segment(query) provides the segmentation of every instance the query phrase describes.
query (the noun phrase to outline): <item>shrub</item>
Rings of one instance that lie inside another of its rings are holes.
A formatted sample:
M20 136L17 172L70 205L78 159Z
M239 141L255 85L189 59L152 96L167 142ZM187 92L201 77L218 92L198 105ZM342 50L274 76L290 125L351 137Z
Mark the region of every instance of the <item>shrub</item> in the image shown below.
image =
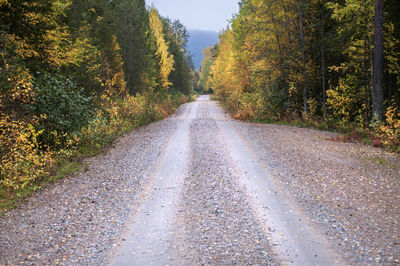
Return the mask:
M24 187L41 177L47 174L48 170L52 163L51 153L39 144L38 138L42 132L36 130L34 126L37 122L37 117L29 115L26 106L30 105L34 100L34 93L32 87L32 83L33 79L29 71L15 51L17 44L12 40L12 36L6 35L0 31L0 139L0 186L4 186L9 190L16 190Z
M42 131L41 140L45 143L56 148L64 147L69 136L80 132L81 128L86 125L93 116L94 110L90 97L84 95L83 89L76 86L73 81L60 75L51 75L48 73L38 73L38 77L35 83L34 89L35 93L35 100L33 104L29 105L29 108L34 115L38 116L42 115L38 129Z
M98 109L93 119L84 127L82 129L79 135L79 142L86 147L91 147L100 148L105 145L110 143L117 136L132 128L137 127L151 121L163 118L159 113L162 103L156 103L142 95L132 96L128 96L122 99L116 99L103 94L101 108ZM167 102L172 101L167 99Z
M385 116L385 122L377 123L374 124L373 127L382 144L390 149L400 153L400 110L392 106L387 109Z
M41 132L36 131L33 125L22 121L12 120L9 116L1 114L0 123L0 154L1 158L0 169L0 184L14 190L23 188L32 182L48 174L48 170L52 164L52 154L44 150L40 145L38 141L38 136L40 136Z
M188 100L187 96L186 96L180 92L173 92L173 93L166 95L162 95L160 96L160 100L158 104L157 109L158 114L156 114L156 117L161 118L165 118L174 113L177 107L182 104L187 102Z

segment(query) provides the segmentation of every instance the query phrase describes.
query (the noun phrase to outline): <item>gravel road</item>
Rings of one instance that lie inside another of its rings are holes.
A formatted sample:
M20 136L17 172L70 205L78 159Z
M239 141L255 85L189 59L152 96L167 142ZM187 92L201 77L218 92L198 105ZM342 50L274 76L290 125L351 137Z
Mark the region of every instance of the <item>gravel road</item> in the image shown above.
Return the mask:
M362 265L369 264L400 265L400 157L381 150L358 144L333 142L331 133L285 126L245 123L231 120L209 96L200 96L195 102L184 105L170 118L138 129L122 137L105 153L88 160L89 169L43 189L17 209L10 211L0 219L0 265L58 265L314 265Z

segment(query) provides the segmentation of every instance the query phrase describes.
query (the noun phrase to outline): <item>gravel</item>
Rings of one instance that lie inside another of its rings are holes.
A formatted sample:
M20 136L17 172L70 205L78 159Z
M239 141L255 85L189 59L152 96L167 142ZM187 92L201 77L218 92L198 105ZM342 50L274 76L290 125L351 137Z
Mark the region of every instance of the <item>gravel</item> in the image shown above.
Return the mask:
M314 220L325 234L331 239L349 262L356 265L365 264L387 264L398 265L400 258L400 160L399 156L373 147L353 143L333 142L335 134L313 130L280 125L254 124L239 122L234 122L236 128L241 135L245 137L265 168L272 172L282 188L289 192L301 206L304 212Z
M180 241L186 242L186 249L180 254L188 258L186 265L192 264L201 265L274 265L273 253L269 245L268 236L262 231L253 214L245 195L238 185L238 177L233 170L231 162L225 151L221 135L214 119L198 119L191 124L192 163L188 177L185 182L179 224L183 224L180 234ZM200 114L202 108L207 108L203 104L199 109Z
M114 245L132 211L132 202L136 194L141 191L149 176L155 163L160 155L163 147L176 126L176 121L173 117L166 120L138 129L120 138L105 154L97 156L88 160L90 169L75 176L67 178L40 191L25 204L16 210L10 211L0 219L0 265L15 264L37 265L52 264L81 265L103 265L108 259L108 252Z
M229 121L259 162L272 175L280 189L291 195L305 215L311 218L316 229L322 232L349 263L357 265L373 264L400 265L400 158L383 150L359 144L332 141L334 134L318 131L278 125L258 124ZM75 265L108 265L114 249L119 245L132 217L137 213L138 199L151 183L151 177L181 119L185 119L191 104L182 106L172 118L137 129L121 138L106 153L87 160L90 169L42 189L20 207L0 218L0 265L37 265L52 264ZM209 265L234 264L274 265L279 263L270 236L256 216L249 199L239 181L241 177L229 153L223 135L219 129L217 119L224 119L215 112L215 104L200 101L196 117L190 124L190 159L182 190L179 195L178 214L173 221L175 242L170 247L169 252L177 258L177 264L205 264Z

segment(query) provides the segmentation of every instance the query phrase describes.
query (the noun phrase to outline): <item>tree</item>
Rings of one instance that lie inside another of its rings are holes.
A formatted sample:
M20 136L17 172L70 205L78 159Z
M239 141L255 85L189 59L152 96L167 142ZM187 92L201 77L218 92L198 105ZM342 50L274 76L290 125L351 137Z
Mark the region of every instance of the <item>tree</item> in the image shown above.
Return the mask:
M117 0L112 2L113 11L112 11L115 22L118 42L120 46L124 64L123 66L128 90L131 94L135 94L141 91L141 88L146 86L144 77L150 65L149 58L151 51L148 46L147 40L148 38L147 33L149 30L149 14L146 8L146 4L144 0Z
M326 118L327 113L326 102L326 75L325 50L326 50L325 45L325 20L326 20L324 11L324 7L321 7L320 16L319 31L320 37L319 35L320 40L321 58L321 69L322 89L322 104L323 116L325 120Z
M373 5L371 0L366 1L360 0L348 0L341 4L328 1L327 5L332 13L332 18L336 20L337 25L336 30L339 40L339 50L343 57L338 65L330 67L335 71L338 80L328 93L332 98L327 100L332 103L335 102L335 107L331 106L331 110L335 109L336 115L344 123L355 121L365 124L368 124L371 118L371 100L373 48ZM339 103L340 99L349 99ZM332 97L337 97L333 100Z
M243 0L239 2L240 12L233 17L231 33L222 34L213 59L210 76L217 91L223 93L227 102L232 93L237 93L241 102L245 101L240 97L256 97L259 101L260 113L278 118L291 116L296 119L302 112L309 119L309 114L318 115L347 124L356 122L365 126L371 121L375 100L381 107L379 113L382 114L384 107L382 102L387 103L394 99L400 100L398 86L400 82L400 47L399 20L396 11L400 10L400 5L393 0L388 0L388 6L382 16L387 17L381 30L385 36L385 48L378 48L379 44L375 46L384 55L374 56L374 7L372 0L343 0L339 1L323 0ZM380 74L381 92L374 96L373 73ZM382 71L372 70L382 65ZM381 63L372 63L381 57Z
M372 99L372 117L373 121L382 121L383 115L383 69L384 51L383 42L383 16L384 12L383 5L383 0L375 0L375 20L374 27L375 25L374 46L374 57L373 76Z
M170 75L170 80L173 85L174 89L181 92L185 94L189 94L193 91L192 84L192 76L193 66L191 57L186 49L188 38L188 32L184 25L177 20L172 22L167 18L164 18L163 21L164 25L163 25L165 40L169 45L168 49L169 53L173 56L174 61L173 68Z
M163 23L156 9L152 8L150 11L150 29L152 34L153 40L155 43L156 49L156 53L158 60L159 67L162 84L162 86L166 91L172 84L169 79L169 76L174 69L173 67L174 63L174 59L173 55L169 53L169 43L166 42L163 29Z
M49 172L55 154L62 151L63 156L69 156L78 152L77 146L94 144L101 146L120 133L162 115L170 114L178 102L183 101L186 97L175 97L171 102L171 94L178 92L189 94L192 90L191 60L185 48L187 37L186 28L178 22L171 23L168 19L161 18L155 10L148 11L144 0L0 0L0 188L18 189L40 178ZM137 94L133 98L128 93ZM169 108L159 108L160 104ZM161 85L165 90L159 92Z
M211 88L210 75L210 69L213 62L212 58L213 54L213 49L212 47L208 47L203 49L203 61L201 67L201 72L199 84L200 90L206 92L210 92Z
M305 25L304 18L304 1L299 2L299 17L300 31L299 35L300 39L301 54L302 60L302 64L303 84L303 110L306 116L308 115L308 97L307 76L306 61L305 42L305 38L304 23Z

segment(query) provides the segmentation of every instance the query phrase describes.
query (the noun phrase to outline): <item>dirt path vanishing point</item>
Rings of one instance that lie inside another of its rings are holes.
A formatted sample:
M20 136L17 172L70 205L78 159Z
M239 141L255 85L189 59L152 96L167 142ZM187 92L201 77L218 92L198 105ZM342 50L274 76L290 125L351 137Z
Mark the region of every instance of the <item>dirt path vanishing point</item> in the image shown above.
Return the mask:
M400 257L400 159L396 156L378 149L357 144L331 142L332 133L283 126L235 122L208 96L200 96L195 102L184 105L172 117L139 129L121 138L107 153L88 160L91 169L42 190L24 205L0 218L0 264L127 265L254 265L333 265L398 264Z

